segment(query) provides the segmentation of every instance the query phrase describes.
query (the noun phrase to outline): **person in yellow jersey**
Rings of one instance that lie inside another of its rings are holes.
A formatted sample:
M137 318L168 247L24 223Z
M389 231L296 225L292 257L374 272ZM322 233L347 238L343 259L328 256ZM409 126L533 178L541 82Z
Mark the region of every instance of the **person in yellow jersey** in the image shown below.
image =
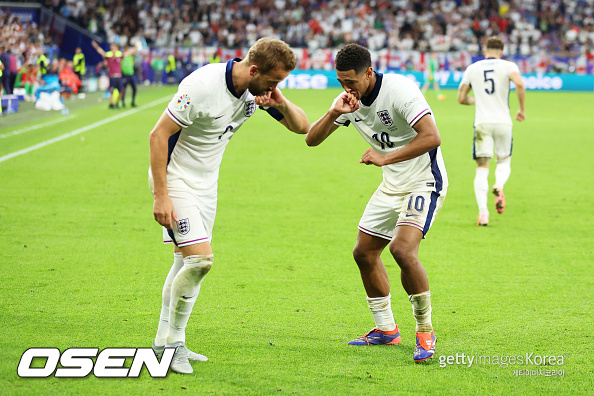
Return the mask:
M170 79L171 81L174 77L173 73L176 69L176 61L174 55L170 54L171 55L168 55L166 64L165 69L167 76L168 84Z
M221 61L221 57L220 55L221 51L220 49L216 49L218 50L210 56L208 60L209 60L209 63L220 63Z
M47 68L49 64L49 61L46 53L42 53L38 58L37 60L37 64L39 67L39 72L41 73L42 77L47 73Z
M73 69L75 73L79 78L82 82L83 77L86 73L86 69L85 56L82 52L82 49L78 46L75 51L75 53L73 57Z

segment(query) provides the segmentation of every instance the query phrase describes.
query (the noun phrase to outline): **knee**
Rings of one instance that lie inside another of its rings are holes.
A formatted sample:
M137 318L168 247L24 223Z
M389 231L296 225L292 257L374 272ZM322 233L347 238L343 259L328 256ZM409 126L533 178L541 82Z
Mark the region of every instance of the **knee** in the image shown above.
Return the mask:
M211 254L207 255L196 255L188 256L184 258L184 266L187 271L196 277L201 278L205 276L210 270L212 268L214 256Z
M353 250L353 257L355 261L360 268L364 268L369 266L374 260L374 255L368 251L363 249L361 249L357 244Z
M478 157L477 159L476 157L476 162L479 167L488 167L489 163L489 158L483 157Z
M415 253L407 246L402 244L391 243L389 247L390 252L400 267L404 267L409 265L416 257Z

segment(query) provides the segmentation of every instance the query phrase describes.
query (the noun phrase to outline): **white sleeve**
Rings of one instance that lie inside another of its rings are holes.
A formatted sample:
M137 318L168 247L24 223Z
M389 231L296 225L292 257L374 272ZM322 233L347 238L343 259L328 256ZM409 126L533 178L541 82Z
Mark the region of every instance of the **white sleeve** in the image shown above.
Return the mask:
M167 107L167 113L171 119L181 127L186 128L192 124L195 119L204 115L207 109L205 105L209 102L205 99L207 95L206 89L200 83L195 80L190 84L187 80L191 80L187 78L179 84L178 90L169 103Z
M402 118L406 119L407 123L412 127L426 114L431 114L432 112L424 96L418 87L411 81L409 85L408 82L404 88L395 96L393 104L396 112L401 115Z
M518 65L515 63L510 61L509 63L510 63L509 71L508 76L512 73L515 72L520 73L520 71Z
M470 77L472 65L470 65L465 71L463 74L462 81L461 79L460 85L465 84L471 86Z

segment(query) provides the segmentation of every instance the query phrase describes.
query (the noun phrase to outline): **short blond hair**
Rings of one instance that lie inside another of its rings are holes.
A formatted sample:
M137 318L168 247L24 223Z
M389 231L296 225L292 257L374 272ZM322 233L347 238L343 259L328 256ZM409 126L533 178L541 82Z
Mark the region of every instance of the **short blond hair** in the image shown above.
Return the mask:
M258 40L249 50L247 56L248 63L256 65L261 73L266 73L278 67L282 68L286 71L292 71L296 65L296 57L288 44L281 40L266 37Z
M501 52L504 48L504 42L500 37L496 36L492 36L487 39L485 43L485 48L488 50L501 50Z

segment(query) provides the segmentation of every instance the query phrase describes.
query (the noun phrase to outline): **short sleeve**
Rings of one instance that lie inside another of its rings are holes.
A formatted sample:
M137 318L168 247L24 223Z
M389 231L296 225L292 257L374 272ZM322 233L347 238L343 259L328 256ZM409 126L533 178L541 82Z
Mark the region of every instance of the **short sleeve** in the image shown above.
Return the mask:
M195 81L191 84L186 79L179 85L178 90L169 103L167 107L167 113L172 120L177 123L180 127L185 128L193 124L194 120L204 114L206 101L204 99L206 96L206 91L201 84Z
M413 81L407 81L394 99L394 105L395 111L401 115L412 128L424 115L432 113L431 109L422 93Z
M509 62L510 64L509 68L509 72L508 76L515 72L520 73L520 72L519 68L517 64L513 62Z
M471 67L469 67L464 71L463 75L460 85L465 84L471 86L470 79L470 73Z

